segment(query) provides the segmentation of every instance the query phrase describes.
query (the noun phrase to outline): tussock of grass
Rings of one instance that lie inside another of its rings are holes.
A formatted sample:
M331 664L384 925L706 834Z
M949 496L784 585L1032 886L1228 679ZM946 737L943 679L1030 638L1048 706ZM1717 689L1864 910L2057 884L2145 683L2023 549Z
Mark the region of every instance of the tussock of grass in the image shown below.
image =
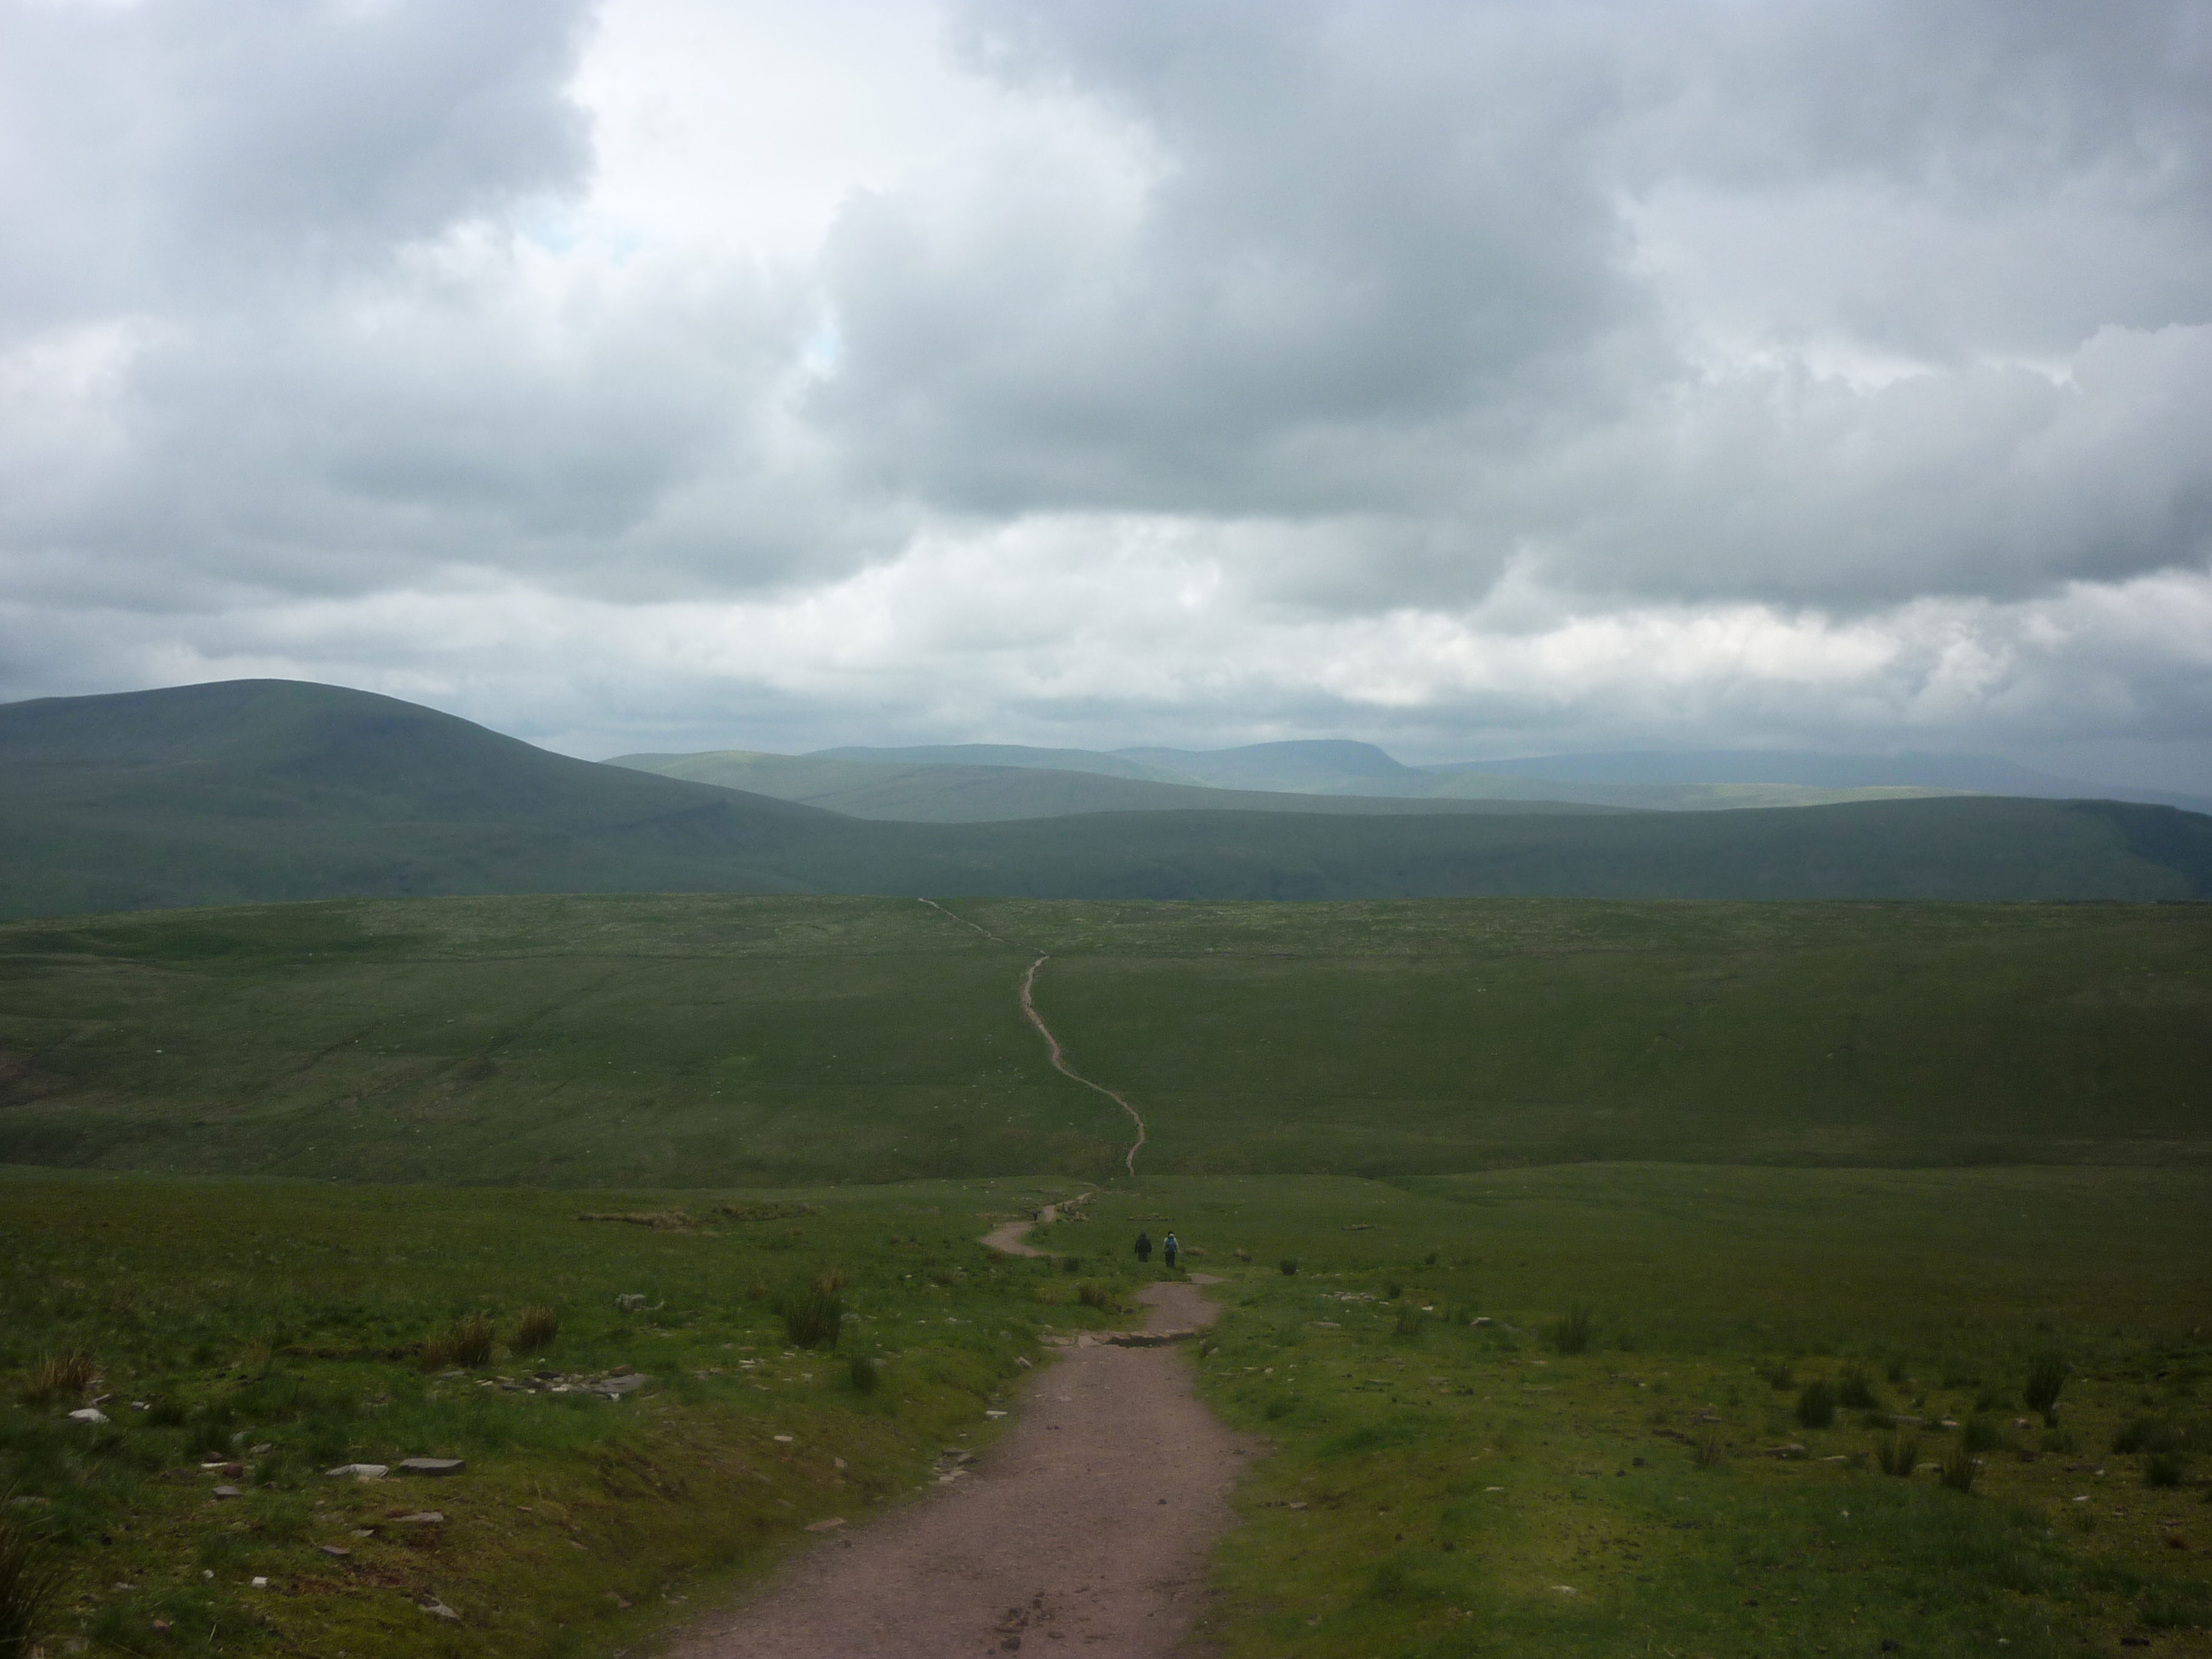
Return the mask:
M90 1387L98 1371L94 1360L81 1350L41 1357L28 1371L18 1392L26 1404L40 1405L80 1399Z
M1881 1409L1882 1403L1864 1366L1854 1365L1844 1370L1838 1382L1838 1399L1840 1406L1850 1410L1873 1411Z
M1883 1474L1907 1479L1916 1474L1922 1458L1922 1438L1917 1434L1893 1431L1876 1442L1875 1458Z
M1974 1454L1985 1453L2010 1446L2011 1437L2002 1424L1986 1416L1977 1414L1969 1419L1962 1427L1960 1444L1966 1452Z
M557 1338L560 1326L557 1310L542 1304L522 1308L518 1314L515 1333L510 1342L511 1350L519 1356L537 1354L550 1347Z
M812 1290L787 1303L781 1312L785 1331L791 1346L803 1350L834 1348L843 1332L844 1304L837 1297Z
M2030 1366L2023 1389L2022 1401L2028 1408L2042 1415L2047 1424L2052 1423L2057 1403L2070 1370L2068 1362L2059 1354L2039 1355Z
M62 1578L50 1552L42 1547L14 1508L15 1490L9 1487L0 1498L0 1656L28 1656L62 1590Z
M1941 1483L1946 1489L1964 1494L1972 1491L1982 1467L1980 1460L1962 1446L1951 1451L1942 1461L1940 1470Z
M1826 1429L1833 1425L1838 1407L1838 1391L1833 1383L1825 1379L1817 1379L1805 1384L1799 1393L1794 1408L1796 1419L1801 1427L1816 1430Z
M1583 1353L1589 1346L1592 1330L1592 1314L1587 1307L1579 1307L1571 1310L1551 1325L1548 1335L1553 1346L1562 1355L1573 1355Z
M2144 1465L2144 1484L2155 1488L2172 1489L2183 1486L2186 1479L2187 1467L2184 1456L2177 1449L2153 1453L2146 1458Z
M440 1370L450 1367L480 1368L489 1364L495 1347L496 1332L491 1319L480 1314L465 1317L422 1344L419 1362L425 1370Z

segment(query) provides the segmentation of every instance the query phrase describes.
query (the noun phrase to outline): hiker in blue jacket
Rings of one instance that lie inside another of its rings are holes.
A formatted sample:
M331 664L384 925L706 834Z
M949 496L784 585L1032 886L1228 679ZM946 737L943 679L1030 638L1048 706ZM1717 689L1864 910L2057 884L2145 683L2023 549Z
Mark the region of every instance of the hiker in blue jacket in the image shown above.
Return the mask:
M1165 1268L1172 1273L1176 1268L1179 1248L1179 1243L1175 1234L1170 1231L1163 1240L1163 1255Z

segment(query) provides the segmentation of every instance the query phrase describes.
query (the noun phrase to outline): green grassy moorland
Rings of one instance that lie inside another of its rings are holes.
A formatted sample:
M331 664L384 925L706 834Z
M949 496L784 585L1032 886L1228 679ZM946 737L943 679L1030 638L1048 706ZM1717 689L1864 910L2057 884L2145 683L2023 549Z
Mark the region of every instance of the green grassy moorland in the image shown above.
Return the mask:
M1207 1634L1228 1659L1373 1656L1870 1654L2061 1656L2148 1641L2166 1652L2212 1652L2212 1176L2200 1170L1832 1170L1589 1164L1382 1183L1334 1178L1160 1181L1097 1201L1095 1219L1049 1230L1065 1250L1170 1226L1201 1251L1187 1266L1227 1275L1228 1314L1199 1362L1204 1394L1231 1422L1273 1442L1237 1496L1245 1523L1219 1547ZM2033 1367L2056 1356L2066 1372L2050 1423L2022 1401ZM1879 1460L1901 1416L1918 1439L1908 1471L1887 1474ZM1964 1459L1971 1489L1947 1486L1942 1466Z
M1594 1158L1837 1164L2203 1161L2212 1066L2212 907L1463 900L1314 904L958 902L1002 944L915 900L692 895L335 902L18 923L0 927L0 1161L214 1174L590 1185L769 1184L1050 1173L1097 1180L1118 1170L1127 1126L1112 1104L1054 1073L1015 1002L1018 973L1041 951L1037 1004L1088 1072L1126 1092L1152 1122L1144 1172L1412 1173Z
M827 1520L860 1524L872 1510L936 1480L945 1447L982 1446L1044 1319L1074 1327L1110 1316L1077 1300L1083 1280L983 1251L977 1209L1041 1196L941 1185L807 1193L549 1193L58 1175L0 1170L0 1523L28 1534L63 1578L41 1627L50 1651L352 1656L603 1654L700 1609ZM781 1314L828 1286L844 1311L834 1350L795 1348ZM417 1456L463 1458L459 1475L359 1481L326 1470ZM489 1318L496 1346L484 1362L445 1361L424 1346L474 1315ZM555 1309L559 1331L544 1349L515 1353L519 1314L532 1305ZM572 1388L624 1365L651 1380L618 1400ZM855 1357L881 1363L872 1389L857 1386ZM78 1354L89 1374L53 1379ZM70 1419L94 1401L106 1423Z
M1238 1494L1248 1522L1220 1546L1209 1635L1224 1655L1676 1655L2079 1653L2131 1641L2210 1651L2212 1168L2203 1157L2212 913L2197 906L1723 905L1502 901L1326 905L960 902L998 941L911 901L694 896L347 902L15 924L0 930L1 1158L83 1167L0 1178L0 1487L65 1580L47 1637L110 1653L605 1654L731 1592L793 1541L933 1480L939 1455L1006 1408L1039 1325L1111 1319L1136 1225L1177 1228L1230 1306L1200 1381L1224 1416L1275 1443ZM1043 950L1037 1001L1086 1071L1128 1092L1152 1126L1139 1183L1112 1180L1126 1133L1115 1108L1048 1070L1013 1000L1019 970ZM990 1217L1098 1181L1096 1219L1055 1230L1083 1272L988 1259L973 1242ZM836 1352L793 1349L780 1310L842 1275ZM465 1457L453 1480L352 1483L323 1469L418 1455ZM489 1363L447 1363L425 1347L478 1315L494 1327ZM653 1379L620 1402L550 1389L622 1365ZM542 1354L512 1352L526 1306L556 1308L561 1333ZM2045 1358L2065 1367L2053 1421L2024 1399ZM851 1353L886 1359L875 1390L855 1387Z

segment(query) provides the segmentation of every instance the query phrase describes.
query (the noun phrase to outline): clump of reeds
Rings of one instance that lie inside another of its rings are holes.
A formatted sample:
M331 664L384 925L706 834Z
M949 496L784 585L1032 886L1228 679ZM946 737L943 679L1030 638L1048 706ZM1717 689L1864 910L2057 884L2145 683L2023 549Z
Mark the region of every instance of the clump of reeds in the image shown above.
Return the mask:
M864 1354L855 1353L848 1357L848 1374L853 1387L860 1394L871 1394L876 1390L880 1382L880 1366L875 1359Z
M848 1287L850 1282L848 1274L843 1269L833 1267L823 1270L811 1280L812 1288L817 1294L826 1297L836 1297Z
M518 1314L515 1333L510 1342L511 1350L517 1355L536 1354L551 1346L559 1334L559 1316L555 1308L540 1304L522 1308Z
M1893 1431L1877 1443L1875 1455L1880 1468L1885 1474L1899 1477L1911 1477L1917 1470L1921 1458L1922 1443L1918 1435Z
M1839 1379L1838 1389L1839 1404L1844 1408L1855 1410L1880 1410L1881 1402L1865 1369L1862 1366L1854 1365L1846 1369Z
M1089 1280L1078 1286L1079 1299L1083 1305L1103 1310L1114 1305L1115 1298L1111 1288L1104 1283L1097 1280Z
M1294 1257L1285 1257L1279 1262L1280 1273L1285 1276L1294 1276L1299 1272L1299 1261Z
M1796 1385L1794 1368L1786 1361L1777 1360L1758 1367L1758 1373L1776 1392L1785 1392Z
M1426 1322L1425 1316L1418 1308L1407 1304L1401 1307L1396 1316L1393 1328L1393 1336L1402 1339L1417 1339L1423 1334Z
M1693 1464L1698 1468L1707 1468L1717 1467L1724 1461L1724 1449L1717 1435L1708 1433L1697 1445L1692 1453Z

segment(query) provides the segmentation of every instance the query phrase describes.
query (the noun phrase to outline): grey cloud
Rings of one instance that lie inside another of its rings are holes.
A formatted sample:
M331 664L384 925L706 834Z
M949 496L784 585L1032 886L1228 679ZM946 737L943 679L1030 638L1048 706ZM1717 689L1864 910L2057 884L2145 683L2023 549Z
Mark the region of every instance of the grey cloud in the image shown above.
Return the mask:
M2203 564L2211 422L2193 325L2212 307L2205 9L2186 0L2131 9L1866 3L1638 6L1084 3L1042 9L1005 3L969 9L969 52L1010 85L1091 102L1130 126L1150 183L1129 212L1073 167L947 210L945 187L928 181L854 206L827 266L847 355L811 409L871 483L981 514L1092 507L1339 523L1350 552L1325 568L1292 553L1261 580L1285 599L1358 607L1465 601L1522 560L1601 593L1881 605L1923 592L2018 594L2054 581ZM1911 382L1879 390L1747 362L1715 375L1697 328L1729 313L1742 312L1731 349L1908 357ZM1640 265L1636 238L1670 228L1703 237L1707 319L1669 314L1668 283ZM2069 386L2004 365L2007 355L2076 370ZM1361 526L1396 520L1402 531L1357 545Z
M1530 20L1517 61L1495 50L1498 26L1470 13L1438 49L1411 49L1389 8L1133 7L994 11L975 55L1018 85L1073 89L1139 130L1134 165L1154 167L1133 222L1119 225L1084 176L1032 177L1005 200L955 218L927 186L856 204L831 245L827 273L847 355L814 409L880 475L957 507L990 511L1106 504L1227 512L1382 503L1408 483L1377 450L1480 398L1509 430L1539 420L1545 400L1577 395L1572 362L1634 311L1634 296L1613 267L1614 220L1580 155L1586 125L1608 91L1588 44Z
M416 0L358 5L259 0L188 0L131 7L46 5L16 0L0 12L0 326L40 328L99 311L183 305L197 309L259 298L270 287L327 278L388 258L393 247L527 194L576 185L590 158L586 121L564 91L588 12L587 0L533 0L461 8Z

